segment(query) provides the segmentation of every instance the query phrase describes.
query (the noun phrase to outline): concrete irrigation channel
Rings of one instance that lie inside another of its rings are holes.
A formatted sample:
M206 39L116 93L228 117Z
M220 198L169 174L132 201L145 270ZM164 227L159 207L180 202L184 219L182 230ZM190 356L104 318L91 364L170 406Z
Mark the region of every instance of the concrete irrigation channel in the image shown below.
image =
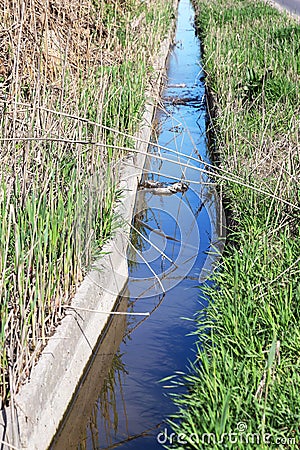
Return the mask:
M195 34L193 9L189 0L181 0L179 4L177 28L175 39L168 63L167 77L161 101L154 119L154 130L143 170L142 181L136 197L130 244L128 251L129 277L118 303L117 311L127 311L133 315L113 317L105 337L99 343L94 358L51 446L52 450L75 449L104 449L117 448L154 450L162 448L169 430L165 422L166 417L175 412L175 407L165 388L173 385L173 378L164 382L158 381L187 370L188 361L194 358L194 336L189 335L194 329L193 321L184 320L183 317L192 318L201 307L198 287L207 279L222 252L224 219L215 186L206 171L210 161L206 132L207 113L204 75L200 62L200 42Z
M84 448L93 449L120 447L152 449L161 448L165 428L164 419L174 411L174 406L159 380L180 371L184 371L193 355L193 336L186 337L193 329L192 321L182 320L182 316L191 318L200 308L198 286L205 281L213 269L222 251L224 219L214 184L207 173L210 162L206 134L207 111L203 71L200 64L200 44L194 30L192 5L188 0L180 0L175 41L172 31L162 45L155 69L155 90L148 93L149 99L136 140L135 152L127 158L122 167L120 187L125 194L116 211L122 219L123 225L103 250L106 254L84 280L74 298L65 318L47 345L32 373L30 380L12 400L10 408L3 411L1 439L4 443L1 448L26 448L31 450ZM184 182L189 189L162 195L154 189L138 188L138 181L150 181L168 189L175 182ZM171 46L168 74L160 106L153 121L153 117Z

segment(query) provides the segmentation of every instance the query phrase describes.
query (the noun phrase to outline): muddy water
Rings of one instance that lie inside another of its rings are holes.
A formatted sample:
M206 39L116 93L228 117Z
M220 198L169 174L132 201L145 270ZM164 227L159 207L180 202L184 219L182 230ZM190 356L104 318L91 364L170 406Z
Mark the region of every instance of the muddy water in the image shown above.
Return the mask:
M117 306L117 310L133 313L150 313L149 316L124 315L114 316L99 344L97 351L62 429L52 449L108 449L112 448L162 450L164 441L165 419L176 410L168 393L174 388L174 378L161 382L164 378L187 371L189 360L194 360L194 323L191 319L202 308L205 301L199 302L200 286L207 278L217 260L216 253L222 250L222 241L219 237L222 226L216 193L210 179L200 171L209 160L206 142L206 106L203 73L200 63L200 45L193 26L194 13L189 0L180 0L179 7L176 40L170 56L167 82L163 95L163 101L155 117L156 129L144 170L144 178L169 184L178 181L185 181L190 188L184 193L180 192L170 195L157 195L155 191L140 190L137 195L130 250L128 254L130 274L126 289Z

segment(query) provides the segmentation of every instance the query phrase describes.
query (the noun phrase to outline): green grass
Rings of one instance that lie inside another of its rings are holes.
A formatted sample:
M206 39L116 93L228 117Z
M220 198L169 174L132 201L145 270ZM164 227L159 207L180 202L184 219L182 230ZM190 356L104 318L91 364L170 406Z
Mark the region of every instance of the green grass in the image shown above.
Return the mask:
M198 353L190 373L184 380L188 387L187 395L175 398L179 410L172 428L183 444L173 439L173 448L246 448L298 448L300 440L300 338L300 296L299 157L300 65L299 40L300 26L287 17L263 2L250 0L236 1L201 0L195 3L204 52L203 62L207 75L206 81L214 100L214 109L209 132L213 133L220 167L228 173L242 177L242 183L220 181L228 206L228 238L220 269L213 277L216 287L206 287L204 291L211 301L197 317ZM277 195L275 199L243 186L243 183ZM246 430L239 429L240 423L245 424Z
M0 11L0 19L4 26L2 45L0 52L1 71L0 128L1 152L0 187L0 301L1 316L0 339L0 393L4 405L28 377L32 368L45 344L64 314L64 304L68 303L88 270L117 225L114 213L114 205L119 196L118 181L120 162L124 154L123 148L129 148L134 144L131 136L136 130L144 109L145 93L152 75L152 62L161 41L167 32L172 16L172 1L159 2L115 1L85 1L74 4L51 4L46 13L38 2L32 2L30 7L21 12L13 8ZM22 23L17 26L22 14Z

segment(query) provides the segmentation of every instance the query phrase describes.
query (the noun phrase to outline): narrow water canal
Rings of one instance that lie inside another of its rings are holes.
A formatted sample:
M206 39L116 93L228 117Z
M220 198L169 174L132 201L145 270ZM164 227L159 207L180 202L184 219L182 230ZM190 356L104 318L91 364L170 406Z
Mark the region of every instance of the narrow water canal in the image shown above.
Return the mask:
M206 109L204 76L200 63L200 44L194 29L194 12L189 0L180 0L178 19L175 43L169 59L168 78L163 94L163 101L155 117L156 130L144 170L144 180L160 181L169 185L176 181L184 181L189 187L185 193L178 192L171 195L159 195L150 190L142 189L138 192L129 255L130 275L126 289L118 305L118 310L137 313L150 312L150 316L114 316L100 344L96 355L60 434L52 449L108 449L117 448L153 450L162 448L165 419L176 410L168 393L173 381L159 382L164 378L187 370L190 360L194 360L194 336L189 334L194 330L193 321L184 319L193 317L201 307L199 300L200 291L199 287L209 274L216 259L215 254L220 244L219 233L220 222L218 201L215 190L208 177L199 171L209 159L206 143Z

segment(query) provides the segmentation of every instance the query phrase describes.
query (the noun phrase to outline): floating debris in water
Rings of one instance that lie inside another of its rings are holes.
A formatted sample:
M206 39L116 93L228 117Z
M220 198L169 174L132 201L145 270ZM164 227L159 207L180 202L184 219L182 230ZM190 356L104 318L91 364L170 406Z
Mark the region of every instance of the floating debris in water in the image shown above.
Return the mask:
M179 192L183 193L187 191L189 187L187 183L183 182L176 182L168 185L168 184L161 182L150 180L147 179L142 182L139 187L141 189L147 190L159 195L168 195L173 194Z
M187 85L184 83L178 83L176 84L170 84L169 83L168 88L185 88Z

